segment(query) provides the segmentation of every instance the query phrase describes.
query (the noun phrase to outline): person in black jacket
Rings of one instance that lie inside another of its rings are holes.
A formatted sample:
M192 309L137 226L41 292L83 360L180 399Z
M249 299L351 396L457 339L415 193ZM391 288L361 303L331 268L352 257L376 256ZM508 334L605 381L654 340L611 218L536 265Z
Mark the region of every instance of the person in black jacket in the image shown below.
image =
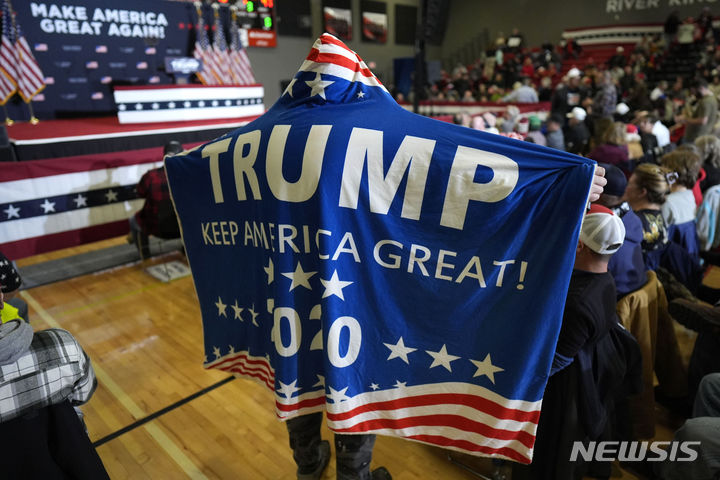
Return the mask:
M543 400L543 404L538 426L533 461L529 466L517 466L513 471L513 480L534 479L571 480L582 477L587 468L580 460L571 463L570 459L574 441L597 440L609 427L608 405L625 376L625 359L620 351L616 349L611 332L620 327L616 312L616 290L612 275L607 271L610 257L623 245L625 230L622 220L605 207L594 204L584 218L577 249L574 268L571 278L554 358Z

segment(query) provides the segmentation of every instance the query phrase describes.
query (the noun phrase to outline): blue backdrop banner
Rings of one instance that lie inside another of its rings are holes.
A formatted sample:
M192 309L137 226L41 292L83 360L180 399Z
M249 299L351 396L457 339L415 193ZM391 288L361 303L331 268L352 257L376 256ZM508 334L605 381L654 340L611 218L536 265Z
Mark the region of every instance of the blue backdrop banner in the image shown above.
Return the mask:
M542 398L559 330L582 217L594 171L594 161L555 150L414 115L400 108L359 57L335 37L323 34L275 106L256 121L184 154L166 159L166 166L202 311L206 368L217 368L260 381L274 391L276 412L281 419L325 409L329 427L338 432L389 434L477 454L530 462Z
M191 56L194 44L197 13L193 3L161 0L123 0L120 4L101 0L77 0L72 2L37 2L15 1L13 6L17 13L17 20L44 75L47 86L43 92L32 100L37 116L46 118L93 113L114 113L117 109L112 97L112 87L118 85L149 85L174 83L174 78L165 73L165 57ZM11 118L28 118L27 108L16 99L8 104ZM211 29L215 27L213 10L209 7L202 10L205 23ZM220 8L220 22L227 27L229 16L228 8Z

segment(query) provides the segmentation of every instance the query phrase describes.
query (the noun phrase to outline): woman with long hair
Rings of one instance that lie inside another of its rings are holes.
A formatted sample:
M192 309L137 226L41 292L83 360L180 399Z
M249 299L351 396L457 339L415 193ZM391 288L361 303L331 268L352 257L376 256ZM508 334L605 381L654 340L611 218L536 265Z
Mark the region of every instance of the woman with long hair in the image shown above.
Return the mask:
M626 175L630 174L631 168L627 144L625 123L620 122L615 122L606 128L602 134L602 143L596 146L588 155L588 157L600 163L607 163L616 166L622 170Z
M702 163L702 168L706 174L705 179L700 182L700 188L703 193L709 188L720 183L720 138L714 135L704 135L697 138L694 143L698 149L699 156Z
M675 181L670 181L671 192L667 197L661 209L666 225L681 224L694 221L697 207L692 189L697 180L699 172L699 158L693 150L679 148L674 151L664 155L661 159L661 165L668 171L674 173Z
M661 209L670 193L669 176L671 180L676 177L670 172L662 167L652 164L646 163L638 165L630 177L623 199L628 203L641 220L643 228L643 239L641 244L647 267L654 270L659 262L659 257L668 242L667 227Z

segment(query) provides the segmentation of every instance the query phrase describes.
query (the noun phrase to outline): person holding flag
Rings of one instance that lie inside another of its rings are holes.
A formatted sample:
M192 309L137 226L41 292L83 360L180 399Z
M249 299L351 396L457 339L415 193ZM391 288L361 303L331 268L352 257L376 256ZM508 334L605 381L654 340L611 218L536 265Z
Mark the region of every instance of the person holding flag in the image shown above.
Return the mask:
M390 435L474 454L530 463L545 386L552 364L583 215L589 200L597 200L605 183L594 161L567 153L414 115L399 106L362 59L335 36L322 34L277 102L257 120L164 162L202 312L206 367L257 380L273 392L272 403L278 418L287 422L300 480L320 478L330 456L330 444L321 440L319 427L324 411L328 427L336 433L337 478L389 478L369 471L374 434Z

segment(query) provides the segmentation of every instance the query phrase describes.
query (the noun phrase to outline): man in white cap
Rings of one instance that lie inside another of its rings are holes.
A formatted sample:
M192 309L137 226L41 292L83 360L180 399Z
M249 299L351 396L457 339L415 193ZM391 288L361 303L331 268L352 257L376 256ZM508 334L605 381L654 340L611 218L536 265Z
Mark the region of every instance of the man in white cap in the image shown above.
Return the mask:
M584 217L576 253L576 258L567 295L561 328L550 374L543 400L543 406L538 425L533 461L530 466L514 468L513 479L563 479L580 478L584 472L582 458L569 462L574 441L595 440L606 426L607 414L604 403L606 391L596 382L594 372L600 367L604 373L613 368L599 363L607 359L597 349L601 345L605 348L609 330L619 327L616 312L616 291L612 276L608 271L608 263L611 257L623 244L625 230L622 220L605 207L594 204Z
M567 72L565 82L558 85L552 97L551 112L553 114L557 113L564 117L571 111L573 107L580 106L587 93L585 89L580 86L582 73L578 68L573 67Z
M568 122L564 130L565 145L568 152L580 155L585 155L588 151L587 147L590 137L590 133L585 121L587 114L585 110L581 107L573 107L570 113L567 114Z

